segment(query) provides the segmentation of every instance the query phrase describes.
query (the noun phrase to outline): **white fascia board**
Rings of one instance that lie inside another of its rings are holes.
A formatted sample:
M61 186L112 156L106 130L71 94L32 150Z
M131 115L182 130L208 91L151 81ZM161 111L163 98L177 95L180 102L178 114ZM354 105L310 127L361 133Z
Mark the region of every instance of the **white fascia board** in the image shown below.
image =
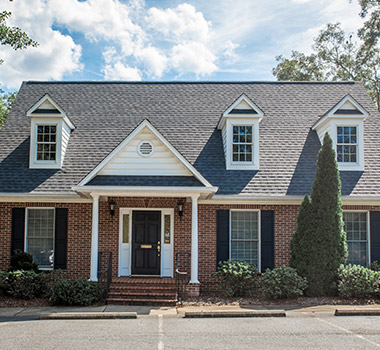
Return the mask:
M90 200L72 192L68 193L51 193L45 192L47 193L0 193L0 202L32 202L65 203L91 203L91 200Z
M317 130L327 122L331 119L360 119L362 120L368 117L368 112L352 97L353 96L347 95L339 102L320 119L313 125L312 130ZM334 115L335 112L343 105L347 102L348 101L358 110L363 114L361 115L354 115L344 114Z
M205 186L209 188L214 188L192 165L173 147L147 119L146 119L137 127L99 164L79 183L77 187L83 186L96 176L129 142L139 134L142 129L146 127L167 147L194 176L198 180Z
M263 118L264 114L262 110L255 104L244 94L242 94L222 115L217 127L220 131L224 126L226 117L233 118L243 118L258 119L259 121ZM239 114L235 114L231 115L229 114L243 99L251 108L257 112L257 114L255 115Z
M78 186L72 186L73 191L85 193L102 192L114 193L130 192L152 192L161 192L174 193L178 192L185 193L215 193L218 191L218 187L185 187L151 186Z

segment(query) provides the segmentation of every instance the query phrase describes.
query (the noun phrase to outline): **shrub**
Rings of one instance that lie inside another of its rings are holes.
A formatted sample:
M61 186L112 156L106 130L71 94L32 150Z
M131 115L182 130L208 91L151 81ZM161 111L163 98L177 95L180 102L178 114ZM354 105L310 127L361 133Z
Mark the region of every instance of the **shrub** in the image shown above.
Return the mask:
M16 271L23 270L28 271L32 270L33 271L38 272L38 266L33 260L33 259L32 255L17 248L11 258L11 266L9 270L10 271Z
M297 274L296 270L290 267L283 266L270 270L268 269L262 274L260 283L263 294L268 298L273 299L291 298L303 295L303 291L307 288L308 283L306 278L301 277Z
M369 269L359 265L350 265L344 266L342 265L339 270L339 275L338 290L341 295L347 297L364 297L380 295L380 272Z
M212 275L217 279L220 288L226 296L233 297L242 296L255 289L257 285L256 281L257 281L258 272L256 267L244 262L238 262L227 261L223 262L220 262L218 268L217 272Z
M0 271L0 293L5 293L7 288L7 281L8 273L3 271Z
M377 261L375 261L371 263L369 267L370 269L374 271L379 271L380 273L380 263Z
M85 306L90 305L99 300L101 293L101 289L96 282L91 282L84 278L73 280L62 278L53 285L50 290L50 301L55 305L74 305Z
M41 297L46 296L48 288L47 283L47 274L38 274L33 271L28 271L20 270L18 271L12 271L7 274L5 288L6 293L17 298L24 299L31 299L37 297Z

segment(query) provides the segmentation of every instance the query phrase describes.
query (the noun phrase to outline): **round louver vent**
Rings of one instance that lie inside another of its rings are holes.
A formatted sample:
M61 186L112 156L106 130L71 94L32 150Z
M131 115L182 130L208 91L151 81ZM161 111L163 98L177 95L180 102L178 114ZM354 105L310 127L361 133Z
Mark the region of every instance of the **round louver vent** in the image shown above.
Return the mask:
M142 141L138 146L138 151L140 155L146 157L150 156L153 152L153 145L148 141Z

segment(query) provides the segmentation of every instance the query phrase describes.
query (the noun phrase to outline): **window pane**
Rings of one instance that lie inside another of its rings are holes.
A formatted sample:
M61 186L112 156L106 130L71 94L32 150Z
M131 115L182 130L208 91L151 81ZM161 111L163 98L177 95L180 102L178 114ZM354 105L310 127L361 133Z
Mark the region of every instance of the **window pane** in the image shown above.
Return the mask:
M258 213L250 211L231 211L231 260L236 261L245 261L251 264L258 266Z
M347 264L359 264L367 267L368 246L367 237L367 214L362 212L343 212L344 227L348 246L348 255Z
M171 220L170 222L171 216L169 215L164 215L164 243L166 244L170 244L170 240L171 226Z
M37 160L41 160L56 161L56 126L50 126L37 126Z
M26 251L32 254L34 261L41 267L53 267L54 259L54 215L55 211L52 209L28 209L27 237L26 244Z
M123 243L129 243L129 214L123 214Z
M252 162L252 142L253 144L252 137L252 126L233 126L233 135L232 156L232 160L238 162Z
M340 162L354 163L357 162L357 127L337 127L337 161Z

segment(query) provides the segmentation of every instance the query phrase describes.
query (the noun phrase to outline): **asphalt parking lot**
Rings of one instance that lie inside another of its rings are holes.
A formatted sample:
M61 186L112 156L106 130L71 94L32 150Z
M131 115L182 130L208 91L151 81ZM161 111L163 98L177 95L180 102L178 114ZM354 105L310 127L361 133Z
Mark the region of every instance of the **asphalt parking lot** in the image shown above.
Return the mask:
M380 349L380 316L335 317L331 312L289 312L286 318L211 318L189 319L178 314L168 313L160 313L158 309L154 314L140 314L137 319L115 320L39 320L33 313L0 318L0 349L24 350L29 349L151 349L346 349Z

